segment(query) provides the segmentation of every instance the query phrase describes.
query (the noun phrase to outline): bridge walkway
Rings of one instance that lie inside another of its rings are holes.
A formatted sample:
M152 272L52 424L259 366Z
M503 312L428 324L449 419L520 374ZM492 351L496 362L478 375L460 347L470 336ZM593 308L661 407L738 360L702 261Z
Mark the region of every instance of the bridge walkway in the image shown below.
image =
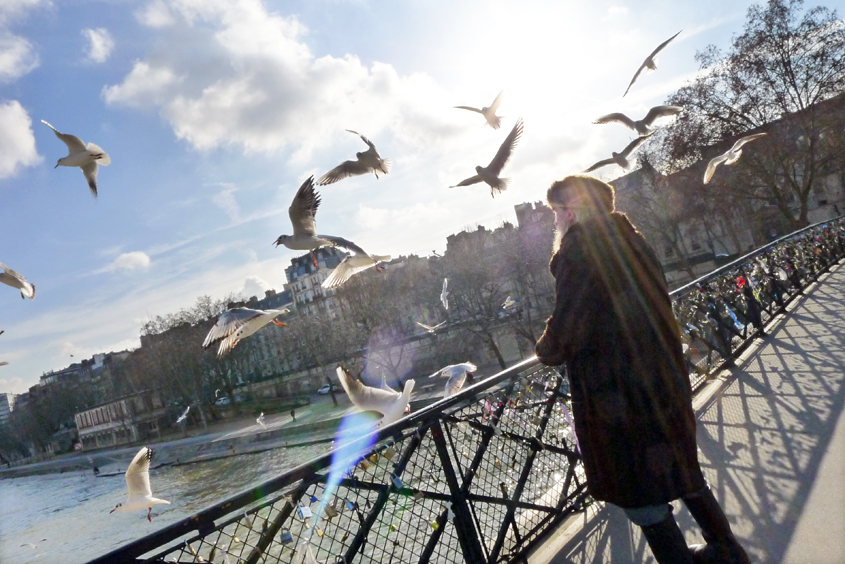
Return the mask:
M776 317L767 328L769 335L756 341L739 359L736 367L725 371L696 397L694 404L699 419L698 434L699 458L707 478L752 562L796 564L845 564L845 370L845 264L835 266L788 306L789 314ZM646 563L655 562L643 537L617 507L595 504L589 510L570 519L529 560L530 564ZM689 544L702 542L699 530L683 504L676 502L676 516Z

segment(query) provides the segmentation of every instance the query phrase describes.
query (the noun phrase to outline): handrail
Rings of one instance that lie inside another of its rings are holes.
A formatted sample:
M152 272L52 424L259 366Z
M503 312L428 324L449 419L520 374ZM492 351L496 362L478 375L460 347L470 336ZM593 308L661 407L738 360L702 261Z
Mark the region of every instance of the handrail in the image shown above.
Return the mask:
M96 563L164 561L191 562L421 562L514 562L525 556L558 524L590 502L569 415L568 381L557 369L545 367L532 358L519 363L372 433L350 440L344 446L92 561ZM845 253L845 221L841 218L810 226L754 251L671 293L686 347L692 385L697 388L764 331L765 324Z

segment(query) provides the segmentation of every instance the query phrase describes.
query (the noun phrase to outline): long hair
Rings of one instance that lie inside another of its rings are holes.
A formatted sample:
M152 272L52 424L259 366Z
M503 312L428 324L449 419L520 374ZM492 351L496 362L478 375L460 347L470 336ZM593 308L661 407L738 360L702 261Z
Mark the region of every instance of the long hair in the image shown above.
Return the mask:
M571 175L552 183L547 192L547 202L550 207L567 207L575 219L573 224L581 222L595 215L604 215L615 211L615 193L613 187L591 176L585 175ZM553 252L557 252L566 233L559 228L555 232L553 247Z

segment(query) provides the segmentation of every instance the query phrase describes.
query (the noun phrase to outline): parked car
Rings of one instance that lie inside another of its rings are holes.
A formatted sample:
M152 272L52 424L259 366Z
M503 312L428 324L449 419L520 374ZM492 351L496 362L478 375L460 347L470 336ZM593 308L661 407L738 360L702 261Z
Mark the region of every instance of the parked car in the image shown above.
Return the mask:
M329 394L331 390L331 385L327 384L322 386L322 387L318 389L317 393L323 395Z

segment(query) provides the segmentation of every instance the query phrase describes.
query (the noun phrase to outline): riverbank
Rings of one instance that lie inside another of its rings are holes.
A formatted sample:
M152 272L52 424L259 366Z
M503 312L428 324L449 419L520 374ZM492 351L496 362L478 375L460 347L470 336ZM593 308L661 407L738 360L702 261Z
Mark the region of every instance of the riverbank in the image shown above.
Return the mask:
M50 460L8 468L0 468L0 479L70 472L92 471L96 465L100 476L122 475L131 460L141 446L151 446L154 451L153 468L164 466L189 464L244 454L253 454L273 449L331 442L343 417L356 410L345 395L338 394L338 405L334 406L328 396L319 397L309 405L297 410L295 419L288 413L265 414L263 427L250 415L211 425L206 429L194 429L182 437L167 439L161 441L122 445L113 449L75 452L58 455Z

